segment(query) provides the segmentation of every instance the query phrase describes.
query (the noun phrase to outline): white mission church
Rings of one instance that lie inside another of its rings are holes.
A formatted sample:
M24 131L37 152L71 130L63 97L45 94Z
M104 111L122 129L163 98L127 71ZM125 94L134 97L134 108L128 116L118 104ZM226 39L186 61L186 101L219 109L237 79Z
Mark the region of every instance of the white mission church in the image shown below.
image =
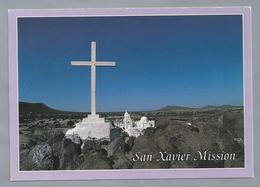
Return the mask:
M124 117L123 121L119 121L115 122L115 126L122 128L125 132L127 132L129 136L132 136L137 137L143 134L145 129L149 127L155 127L155 121L153 120L148 120L148 118L144 116L143 115L139 121L133 121L131 118L130 114L126 111L124 115Z

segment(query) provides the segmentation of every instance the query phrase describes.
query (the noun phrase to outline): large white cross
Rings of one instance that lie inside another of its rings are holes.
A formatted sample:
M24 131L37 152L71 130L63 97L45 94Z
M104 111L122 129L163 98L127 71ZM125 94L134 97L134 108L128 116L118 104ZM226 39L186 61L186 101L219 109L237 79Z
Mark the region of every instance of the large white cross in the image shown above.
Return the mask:
M71 65L74 66L91 66L91 115L96 115L96 66L104 66L102 67L109 66L115 66L116 64L115 62L107 61L96 61L96 42L92 41L91 44L91 61L71 61Z

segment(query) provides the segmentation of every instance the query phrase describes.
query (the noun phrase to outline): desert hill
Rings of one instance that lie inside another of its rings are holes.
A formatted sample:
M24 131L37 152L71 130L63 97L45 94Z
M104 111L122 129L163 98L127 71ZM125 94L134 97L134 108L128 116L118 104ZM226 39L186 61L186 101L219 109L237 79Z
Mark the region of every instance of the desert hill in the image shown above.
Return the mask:
M62 113L66 113L63 111L57 110L52 108L48 106L43 103L35 103L23 102L19 102L19 114L47 114Z
M243 108L242 106L226 105L214 106L216 105L209 105L202 107L194 108L196 107L190 107L180 106L168 105L168 106L155 110L158 111L173 111L178 110L182 111L189 110L210 110L227 109L239 109Z

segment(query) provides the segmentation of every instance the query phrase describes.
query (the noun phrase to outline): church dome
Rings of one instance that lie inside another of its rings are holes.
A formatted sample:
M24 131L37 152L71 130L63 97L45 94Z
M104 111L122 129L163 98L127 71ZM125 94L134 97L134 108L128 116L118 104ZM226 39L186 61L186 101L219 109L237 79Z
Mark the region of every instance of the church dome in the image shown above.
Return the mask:
M147 117L143 116L142 116L140 120L143 124L144 123L148 122L148 121Z

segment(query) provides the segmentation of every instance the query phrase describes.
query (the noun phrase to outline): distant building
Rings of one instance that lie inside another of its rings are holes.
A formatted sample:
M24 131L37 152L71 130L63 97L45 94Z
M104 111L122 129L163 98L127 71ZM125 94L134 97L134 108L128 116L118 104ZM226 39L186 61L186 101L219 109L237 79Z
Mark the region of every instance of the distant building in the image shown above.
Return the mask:
M124 129L129 129L133 128L133 122L130 116L130 114L128 114L127 110L124 115L123 124Z
M144 116L142 116L140 120L135 122L138 128L142 128L145 129L149 127L155 127L155 121L153 120L148 120L148 118Z
M148 118L144 116L143 115L139 121L133 121L130 116L130 114L126 111L124 115L123 121L117 121L115 122L115 126L122 128L129 136L139 137L138 136L143 134L145 129L149 127L155 127L155 121L153 120L148 120Z

